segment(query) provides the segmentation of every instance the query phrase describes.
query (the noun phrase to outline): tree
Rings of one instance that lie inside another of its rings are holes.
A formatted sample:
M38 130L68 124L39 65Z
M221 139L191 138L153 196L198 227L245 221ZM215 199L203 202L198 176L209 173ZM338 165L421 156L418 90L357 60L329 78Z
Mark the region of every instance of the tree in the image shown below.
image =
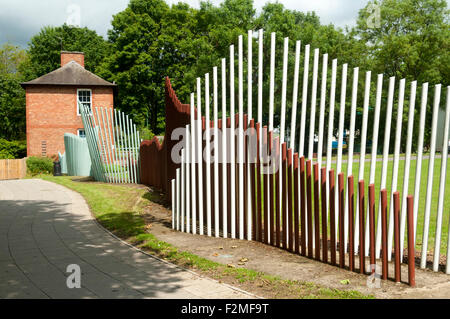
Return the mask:
M194 47L204 47L204 41L200 38L195 39L192 35L196 25L195 10L184 4L174 5L170 8L163 0L132 0L126 9L114 16L112 23L113 29L108 32L109 40L113 49L111 54L98 69L98 74L111 81L115 81L119 87L119 93L117 101L119 108L132 116L134 121L140 126L144 126L148 113L150 128L155 134L164 131L164 78L168 75L174 79L181 79L175 87L181 94L188 91L180 86L187 70L195 62Z
M85 68L93 73L96 67L103 61L104 57L109 54L109 44L100 36L94 31L87 28L81 28L64 24L58 27L43 27L39 33L31 38L29 45L28 52L30 59L28 64L27 81L48 73L60 67L60 53L62 50L69 51L82 51L85 55Z
M395 76L397 80L405 78L408 83L416 79L418 83L418 97L420 97L420 87L423 82L430 82L427 110L427 122L430 123L432 114L432 97L434 93L433 85L441 82L444 88L449 85L450 73L449 69L450 63L450 41L449 12L446 0L383 0L370 2L366 7L360 10L357 25L353 32L355 36L360 38L361 42L368 43L368 65L375 73L384 73L387 81L388 77ZM378 5L380 12L380 26L374 26L367 23L371 11L368 6ZM425 129L425 146L430 142L430 131ZM406 100L404 112L408 112L409 99ZM385 112L386 103L382 103L382 116ZM419 105L416 101L416 118L418 117ZM418 121L415 121L415 135L418 131ZM405 144L406 134L403 134L402 146ZM403 128L407 125L407 120L404 116ZM417 143L417 138L413 138L413 144ZM409 97L407 89L404 97ZM397 109L395 104L393 118ZM387 88L387 82L383 85ZM394 145L393 139L390 144ZM394 138L395 134L390 137Z
M373 67L374 71L381 72L389 76L394 76L420 82L441 83L446 86L449 80L449 67L450 55L449 50L450 44L449 11L445 0L383 0L369 3L366 7L360 10L355 33L364 41L370 44L369 53L374 59ZM380 7L380 27L372 27L366 23L370 12L367 7L374 4Z
M28 59L25 51L16 46L7 43L0 47L0 117L2 120L2 125L0 125L0 137L8 140L25 139L25 93L20 84L24 76L21 71L23 63Z

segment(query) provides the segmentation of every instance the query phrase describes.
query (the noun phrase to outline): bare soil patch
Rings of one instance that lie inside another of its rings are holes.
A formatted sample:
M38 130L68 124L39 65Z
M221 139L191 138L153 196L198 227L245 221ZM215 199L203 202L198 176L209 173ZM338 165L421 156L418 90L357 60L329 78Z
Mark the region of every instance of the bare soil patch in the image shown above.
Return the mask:
M347 290L355 290L367 295L372 295L378 298L450 298L450 276L440 272L436 273L428 269L423 270L416 267L416 288L412 288L406 284L408 276L407 265L402 264L402 283L397 284L390 280L386 281L381 280L381 288L370 288L367 283L369 276L356 273L294 254L279 248L252 241L219 238L196 235L171 230L171 211L166 208L166 204L159 193L153 190L145 196L151 196L151 202L144 210L143 216L147 225L148 230L160 240L167 242L183 251L189 252L212 261L227 265L234 268L248 268L285 279L311 283L320 286L332 289ZM240 287L261 296L267 297L288 298L293 296L289 285L275 288L265 284L264 280L257 282L240 281L234 277L209 271L206 275ZM394 276L394 268L392 262L389 266L390 277ZM356 269L360 268L356 257ZM308 285L304 286L307 291Z

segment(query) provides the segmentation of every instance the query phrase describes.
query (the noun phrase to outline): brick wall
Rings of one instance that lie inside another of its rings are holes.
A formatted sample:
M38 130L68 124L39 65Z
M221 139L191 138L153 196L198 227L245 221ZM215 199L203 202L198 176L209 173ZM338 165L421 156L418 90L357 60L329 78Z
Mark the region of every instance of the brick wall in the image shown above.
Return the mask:
M61 52L61 67L65 65L71 61L74 61L84 67L84 53L78 52L63 52L65 51Z
M77 129L83 129L81 117L77 115L77 87L69 86L31 86L26 88L26 107L27 129L27 156L42 156L42 144L45 140L46 146L46 156L58 155L58 151L62 153L65 151L64 144L64 133L70 133L77 134ZM113 108L113 89L105 87L79 87L82 88L88 88L92 90L92 105L95 107Z

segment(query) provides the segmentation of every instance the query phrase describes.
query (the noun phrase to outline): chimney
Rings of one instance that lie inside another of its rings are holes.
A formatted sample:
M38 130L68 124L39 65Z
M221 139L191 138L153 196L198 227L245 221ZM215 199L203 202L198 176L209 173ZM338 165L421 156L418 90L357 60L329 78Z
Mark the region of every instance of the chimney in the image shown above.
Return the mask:
M84 53L82 52L77 52L61 51L61 67L72 61L76 62L84 68Z

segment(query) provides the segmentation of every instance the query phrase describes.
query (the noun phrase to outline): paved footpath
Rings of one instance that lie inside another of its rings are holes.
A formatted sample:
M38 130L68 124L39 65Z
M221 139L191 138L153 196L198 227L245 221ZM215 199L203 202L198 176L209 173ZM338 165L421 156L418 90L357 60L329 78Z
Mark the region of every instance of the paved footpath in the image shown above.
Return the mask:
M138 251L112 236L95 222L85 201L79 194L59 185L41 180L27 180L0 181L0 298L174 298L179 299L190 298L254 298L254 296L232 287L187 271ZM69 264L78 264L81 270L81 288L68 289L66 281L70 273L66 272Z

